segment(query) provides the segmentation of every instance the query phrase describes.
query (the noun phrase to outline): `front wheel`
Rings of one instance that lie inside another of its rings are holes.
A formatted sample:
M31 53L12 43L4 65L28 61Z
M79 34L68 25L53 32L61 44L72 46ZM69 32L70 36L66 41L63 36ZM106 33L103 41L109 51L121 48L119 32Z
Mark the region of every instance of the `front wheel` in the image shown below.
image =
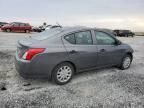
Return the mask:
M132 57L130 55L126 55L123 59L120 67L122 70L128 69L130 66L132 61Z
M72 78L74 72L74 68L70 63L64 62L66 63L62 63L55 67L54 71L53 72L53 76L52 76L55 83L59 85L62 85L68 83Z
M10 29L6 29L6 32L11 32L11 30Z

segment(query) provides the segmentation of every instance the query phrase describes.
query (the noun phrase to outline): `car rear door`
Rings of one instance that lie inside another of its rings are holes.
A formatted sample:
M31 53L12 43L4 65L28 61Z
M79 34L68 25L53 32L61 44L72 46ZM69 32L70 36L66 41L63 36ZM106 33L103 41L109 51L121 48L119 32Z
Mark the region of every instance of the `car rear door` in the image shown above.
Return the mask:
M96 31L95 29L95 34L97 43L98 53L98 59L97 66L102 67L102 66L117 65L119 62L120 64L120 62L122 55L123 51L121 47L121 45L117 45L117 43L116 45L117 41L114 37L109 34L102 31Z
M80 31L64 36L64 45L68 53L69 57L74 64L75 62L75 66L76 65L78 70L86 70L86 69L95 67L97 63L97 49L95 45L93 43L93 36L91 30L88 30L84 31Z

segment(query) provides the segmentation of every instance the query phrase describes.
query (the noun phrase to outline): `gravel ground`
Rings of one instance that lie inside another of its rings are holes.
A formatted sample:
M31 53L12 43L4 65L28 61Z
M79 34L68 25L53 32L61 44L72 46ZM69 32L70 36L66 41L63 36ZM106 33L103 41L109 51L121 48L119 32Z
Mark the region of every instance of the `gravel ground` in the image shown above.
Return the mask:
M144 43L144 37L139 37L137 36L133 38L121 37L119 39L126 43L130 44L133 48L135 52L134 55L134 59L130 69L126 70L120 70L114 67L87 72L82 73L75 75L71 82L65 85L61 86L56 85L46 79L22 79L16 71L13 63L16 46L16 41L21 38L31 35L32 34L16 33L0 33L0 108L23 108L28 107L37 108L41 107L42 108L72 108L70 107L79 108L144 108L144 47L143 49Z

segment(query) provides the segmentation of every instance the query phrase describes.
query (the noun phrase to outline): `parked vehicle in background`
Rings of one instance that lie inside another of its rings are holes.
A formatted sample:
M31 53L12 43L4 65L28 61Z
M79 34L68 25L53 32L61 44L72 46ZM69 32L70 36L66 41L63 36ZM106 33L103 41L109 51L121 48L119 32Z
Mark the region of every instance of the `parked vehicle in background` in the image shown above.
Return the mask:
M144 36L144 32L135 32L135 35L138 36Z
M62 26L56 25L48 25L46 26L33 27L32 30L32 31L37 32L42 32L48 29L61 28L62 28Z
M15 61L15 65L17 70L20 74L21 75L25 77L44 77L49 79L53 79L57 84L64 84L68 82L72 79L72 76L76 73L93 69L101 68L106 67L116 66L122 69L127 69L130 67L133 57L133 49L128 45L124 43L123 43L117 39L110 33L100 29L91 28L83 27L79 27L67 28L63 27L63 28L50 29L43 32L39 34L34 34L36 35L18 41L17 52L16 51Z
M2 31L9 32L24 32L28 33L32 31L32 28L30 24L26 23L16 22L12 22L12 23L5 25L1 28Z
M46 28L47 29L51 29L58 28L62 28L62 26L58 25L53 25Z
M114 32L115 32L117 36L122 36L127 37L132 36L133 38L135 34L133 32L129 30L114 30Z
M40 26L41 27L33 27L32 30L34 32L41 32L45 31L45 28L44 28Z
M116 32L112 31L114 30L108 29L101 29L107 32L109 32L113 34L115 36L117 36Z
M0 28L5 25L9 23L6 22L0 22Z

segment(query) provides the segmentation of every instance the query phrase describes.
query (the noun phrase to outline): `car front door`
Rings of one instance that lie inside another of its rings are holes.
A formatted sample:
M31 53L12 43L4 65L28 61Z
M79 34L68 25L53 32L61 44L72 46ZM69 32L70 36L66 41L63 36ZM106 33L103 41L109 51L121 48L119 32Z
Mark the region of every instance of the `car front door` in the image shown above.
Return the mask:
M97 49L96 47L93 43L93 36L91 30L86 30L88 31L81 31L74 33L64 36L64 44L69 56L69 57L74 64L75 62L75 66L76 65L78 70L87 70L88 68L92 68L96 66L97 60Z
M25 24L21 23L19 29L20 33L21 32L25 31Z
M102 67L104 66L115 65L119 64L122 56L123 50L122 52L121 45L119 45L118 46L117 41L114 37L107 33L100 31L95 31L95 34L97 43L98 55L98 59L97 66Z
M16 24L13 24L12 31L19 31L20 29L19 30L20 26L18 23L14 23Z

